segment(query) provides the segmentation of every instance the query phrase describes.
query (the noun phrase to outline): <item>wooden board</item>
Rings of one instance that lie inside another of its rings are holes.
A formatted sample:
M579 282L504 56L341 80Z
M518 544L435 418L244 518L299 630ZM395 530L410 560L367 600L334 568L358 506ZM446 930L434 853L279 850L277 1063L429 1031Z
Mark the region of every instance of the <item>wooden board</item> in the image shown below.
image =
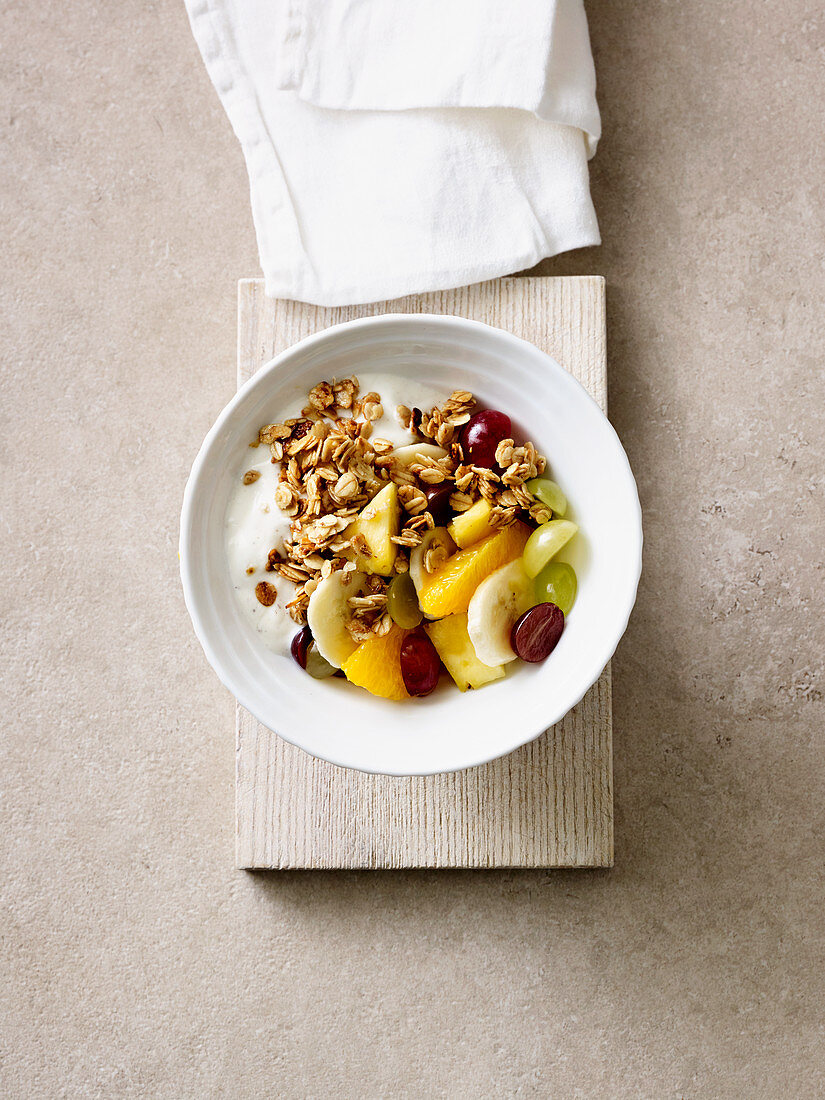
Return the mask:
M236 782L237 865L242 868L319 869L600 867L613 863L612 748L611 684L609 667L580 704L554 727L528 746L485 766L438 776L402 778L369 775L334 766L309 756L266 729L241 707L237 709ZM388 312L418 312L461 315L507 329L542 347L580 380L604 409L606 404L604 279L598 277L504 279L459 289L363 306L330 309L265 298L262 280L242 280L239 285L238 381L240 385L273 356L306 335L347 319Z

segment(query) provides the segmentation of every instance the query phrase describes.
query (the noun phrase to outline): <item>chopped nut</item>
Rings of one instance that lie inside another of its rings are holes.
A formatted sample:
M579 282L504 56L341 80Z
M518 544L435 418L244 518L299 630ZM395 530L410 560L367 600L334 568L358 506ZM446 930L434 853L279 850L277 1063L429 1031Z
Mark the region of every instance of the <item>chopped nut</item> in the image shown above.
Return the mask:
M358 380L354 376L333 385L333 389L336 405L343 409L351 409L354 401L357 396L359 387Z
M324 410L335 404L335 398L332 385L328 382L324 381L313 387L308 396L310 405L317 410Z
M438 445L447 448L452 442L455 437L455 426L450 422L445 422L436 430L435 440Z
M244 485L250 485L259 479L261 475L259 470L250 469L244 473L242 480Z
M251 565L247 567L246 572L249 576L250 575L254 574L256 570L255 566Z

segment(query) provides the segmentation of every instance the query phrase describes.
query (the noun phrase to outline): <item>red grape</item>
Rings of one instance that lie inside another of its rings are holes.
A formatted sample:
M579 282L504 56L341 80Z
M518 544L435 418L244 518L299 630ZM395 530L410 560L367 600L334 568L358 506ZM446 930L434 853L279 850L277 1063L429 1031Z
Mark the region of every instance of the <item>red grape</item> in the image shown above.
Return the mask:
M435 648L427 635L421 630L415 630L406 636L400 649L400 661L402 676L407 692L413 696L426 696L435 689L440 675L441 663Z
M428 487L425 491L427 502L427 508L437 526L445 525L451 517L450 498L454 486L448 483Z
M313 637L310 628L304 625L299 632L294 635L291 644L291 653L293 657L303 670L307 668L307 655L309 648L313 641Z
M460 440L466 461L473 465L492 469L496 465L495 456L496 449L500 441L511 436L511 420L506 414L493 410L484 410L474 414L461 431Z
M511 634L511 644L517 655L526 662L536 663L545 660L557 645L564 628L564 616L560 608L552 603L540 603L525 611L517 620L513 626Z

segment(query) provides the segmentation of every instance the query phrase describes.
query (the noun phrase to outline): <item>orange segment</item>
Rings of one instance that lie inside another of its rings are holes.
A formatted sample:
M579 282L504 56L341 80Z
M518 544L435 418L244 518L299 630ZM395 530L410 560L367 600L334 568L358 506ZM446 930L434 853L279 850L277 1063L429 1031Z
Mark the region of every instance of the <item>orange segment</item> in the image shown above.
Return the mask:
M471 599L479 583L495 570L519 557L530 534L530 529L524 524L517 522L452 555L441 568L431 575L419 594L420 605L424 613L436 618L467 611Z
M349 681L377 696L393 700L402 700L409 697L402 678L400 662L400 650L404 637L408 632L394 624L389 632L381 637L373 636L364 641L341 666Z

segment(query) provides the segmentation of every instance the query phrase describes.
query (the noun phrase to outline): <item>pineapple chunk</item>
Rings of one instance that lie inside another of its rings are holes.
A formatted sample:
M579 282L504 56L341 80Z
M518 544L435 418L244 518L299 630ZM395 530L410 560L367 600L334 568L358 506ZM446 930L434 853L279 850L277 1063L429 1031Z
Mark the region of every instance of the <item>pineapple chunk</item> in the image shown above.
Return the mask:
M477 657L468 633L466 613L450 615L446 618L427 624L425 628L442 661L458 687L463 693L470 688L478 688L489 682L505 677L505 666L489 666L482 663Z
M370 553L361 553L354 549L347 550L346 556L355 562L358 570L384 576L392 574L398 548L391 538L398 535L400 519L397 485L390 482L367 504L344 532L346 538L351 539L360 534L363 538Z
M480 499L466 511L457 515L448 527L449 533L459 548L463 549L492 534L494 530L489 521L492 509L490 503L484 499Z

